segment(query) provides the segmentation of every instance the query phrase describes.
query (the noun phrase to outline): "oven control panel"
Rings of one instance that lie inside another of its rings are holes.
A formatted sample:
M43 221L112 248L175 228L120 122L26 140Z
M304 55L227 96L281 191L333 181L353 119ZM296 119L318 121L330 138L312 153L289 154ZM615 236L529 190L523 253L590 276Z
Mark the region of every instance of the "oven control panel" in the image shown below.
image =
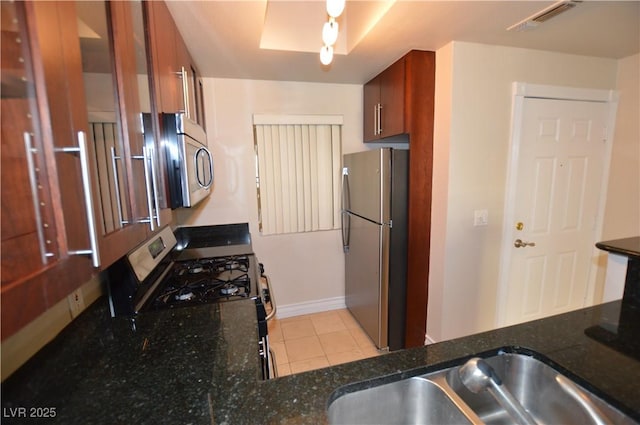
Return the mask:
M170 252L177 242L171 227L167 226L160 231L157 235L151 238L137 248L128 255L129 262L139 281L142 282L166 256Z

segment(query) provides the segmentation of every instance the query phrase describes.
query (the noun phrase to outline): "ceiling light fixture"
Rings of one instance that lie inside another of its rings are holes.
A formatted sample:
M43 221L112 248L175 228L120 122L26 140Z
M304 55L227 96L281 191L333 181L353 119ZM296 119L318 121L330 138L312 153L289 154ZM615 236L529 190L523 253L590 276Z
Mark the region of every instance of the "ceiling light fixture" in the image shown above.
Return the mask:
M322 39L325 45L329 46L333 46L337 40L339 28L338 24L333 17L330 17L328 22L324 24L322 32Z
M346 0L327 0L326 3L327 13L329 16L328 22L325 23L322 30L322 39L324 44L320 52L320 60L323 65L328 65L332 62L333 56L333 46L336 42L338 37L339 27L336 18L341 15L345 8Z
M320 60L323 65L328 65L332 62L333 56L333 47L331 46L324 45L321 50L320 53Z
M334 18L336 18L341 15L344 10L346 4L346 0L327 0L327 11L328 15Z

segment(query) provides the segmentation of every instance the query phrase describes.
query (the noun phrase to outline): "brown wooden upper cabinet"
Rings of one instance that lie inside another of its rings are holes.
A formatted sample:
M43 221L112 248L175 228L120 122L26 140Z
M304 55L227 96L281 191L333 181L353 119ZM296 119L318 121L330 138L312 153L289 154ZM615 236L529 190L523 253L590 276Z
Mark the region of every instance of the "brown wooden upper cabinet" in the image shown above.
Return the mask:
M152 60L155 78L155 87L157 98L158 112L171 113L182 113L205 128L204 111L202 96L202 81L196 66L177 27L165 2L161 1L149 1L145 2L149 19L150 53Z
M428 260L430 249L433 153L434 106L435 86L435 52L412 50L397 61L364 86L364 142L371 142L403 134L408 136L410 153L409 168L408 237L406 320L405 347L414 347L423 345L426 332L429 274Z
M2 147L1 152L3 190L2 195L1 313L2 340L6 339L89 279L96 271L92 264L91 250L86 205L83 195L90 181L79 159L77 138L74 126L77 117L70 106L73 101L65 75L65 61L74 56L67 49L71 41L67 13L74 13L73 4L48 2L1 2L2 11L1 90Z
M405 133L405 60L402 58L364 85L364 141L368 142Z
M77 110L78 119L77 130L86 135L92 184L94 231L97 243L100 266L105 268L127 253L146 238L148 229L152 221L148 200L151 182L146 178L150 173L151 165L144 146L141 103L131 2L77 1L75 5L75 16L70 17L70 22L77 22L76 39L73 43L78 56L67 67L67 80L76 96L72 104Z
M90 1L2 2L2 112L2 181L13 183L2 189L2 340L11 335L142 242L152 233L171 222L172 215L168 207L164 165L160 153L159 112L184 113L204 125L202 82L164 2Z

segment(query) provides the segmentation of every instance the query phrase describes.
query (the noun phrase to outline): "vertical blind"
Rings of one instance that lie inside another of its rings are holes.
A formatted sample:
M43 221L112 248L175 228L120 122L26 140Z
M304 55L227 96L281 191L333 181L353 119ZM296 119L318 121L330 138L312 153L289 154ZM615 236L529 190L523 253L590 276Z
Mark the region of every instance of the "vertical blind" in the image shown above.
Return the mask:
M340 202L341 136L342 116L292 115L254 115L254 134L255 138L257 186L260 224L260 231L265 235L336 229L340 227Z

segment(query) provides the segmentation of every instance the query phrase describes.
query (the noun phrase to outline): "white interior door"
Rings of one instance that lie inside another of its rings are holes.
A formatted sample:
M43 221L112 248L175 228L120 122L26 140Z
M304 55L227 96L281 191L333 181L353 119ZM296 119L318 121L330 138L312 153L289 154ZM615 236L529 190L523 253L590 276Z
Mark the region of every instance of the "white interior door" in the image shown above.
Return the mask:
M524 97L521 104L521 114L515 121L512 161L510 188L505 218L505 230L502 253L507 260L502 265L502 325L509 325L581 308L591 299L594 257L594 246L601 224L600 213L608 170L610 106L607 102L530 98Z

